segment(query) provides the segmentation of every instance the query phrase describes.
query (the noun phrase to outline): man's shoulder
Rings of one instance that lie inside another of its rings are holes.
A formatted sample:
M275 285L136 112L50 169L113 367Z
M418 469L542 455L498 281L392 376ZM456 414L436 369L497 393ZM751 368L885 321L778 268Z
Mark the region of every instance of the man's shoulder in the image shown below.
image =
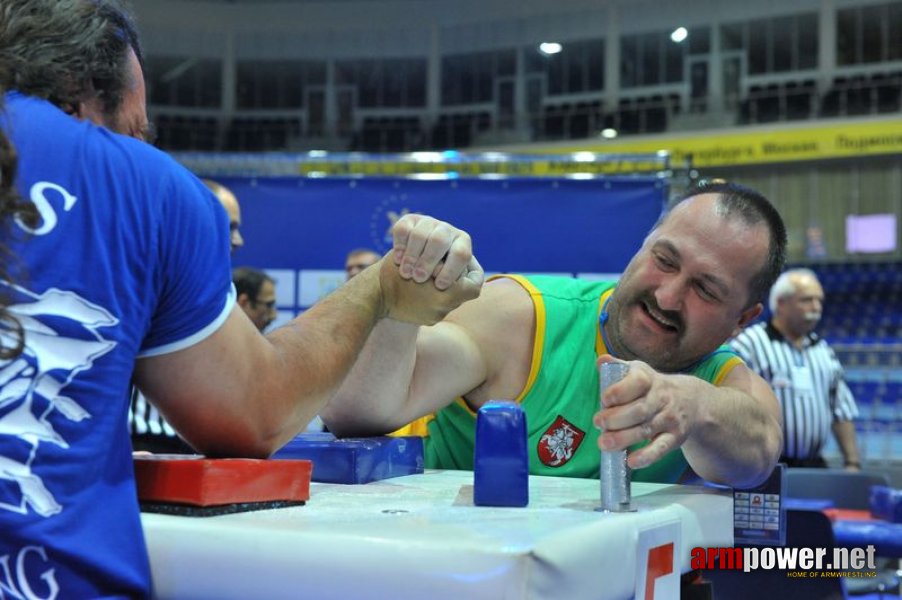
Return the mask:
M526 282L543 293L549 293L579 296L586 295L598 297L603 292L616 286L616 280L594 280L554 275L540 275L528 275L510 276Z
M113 132L106 128L67 114L49 101L15 92L6 95L9 129L16 146L32 151L32 155L44 165L46 160L78 162L98 177L104 172L123 182L139 182L143 180L153 183L156 187L168 177L185 177L188 171L167 154L145 142Z

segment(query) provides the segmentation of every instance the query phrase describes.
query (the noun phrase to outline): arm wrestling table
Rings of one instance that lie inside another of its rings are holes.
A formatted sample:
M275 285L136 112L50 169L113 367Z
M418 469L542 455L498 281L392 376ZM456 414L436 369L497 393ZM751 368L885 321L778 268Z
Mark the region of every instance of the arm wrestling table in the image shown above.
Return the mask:
M531 476L529 481L530 501L526 508L474 507L472 500L473 472L429 471L422 473L359 485L312 483L310 501L304 506L210 517L185 517L146 513L141 515L150 557L155 597L184 599L283 598L350 599L364 598L423 599L531 599L632 598L637 578L648 572L649 540L661 540L661 531L670 532L675 557L682 573L689 570L690 549L697 546L732 546L732 496L702 487L633 483L634 513L605 514L595 510L600 504L599 481Z

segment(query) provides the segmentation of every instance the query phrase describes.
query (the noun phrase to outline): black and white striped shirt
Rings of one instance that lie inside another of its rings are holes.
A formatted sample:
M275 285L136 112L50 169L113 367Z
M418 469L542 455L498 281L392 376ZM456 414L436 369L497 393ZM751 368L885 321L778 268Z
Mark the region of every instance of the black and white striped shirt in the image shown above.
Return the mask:
M807 336L801 349L797 348L789 341L769 322L762 322L747 328L729 343L749 367L770 383L781 405L784 424L784 445L783 456L794 459L806 459L818 457L830 434L832 423L836 421L850 421L858 416L858 409L851 391L845 382L842 366L828 343L812 332Z
M136 387L132 386L130 394L129 421L130 434L135 435L142 435L163 436L174 438L178 435L156 408Z

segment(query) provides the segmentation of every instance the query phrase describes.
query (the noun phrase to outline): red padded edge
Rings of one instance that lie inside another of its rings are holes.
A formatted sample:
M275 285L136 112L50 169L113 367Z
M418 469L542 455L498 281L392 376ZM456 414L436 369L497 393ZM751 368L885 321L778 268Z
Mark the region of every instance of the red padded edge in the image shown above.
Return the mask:
M869 510L853 509L829 508L822 511L831 521L844 520L850 520L863 521L874 520L873 516Z
M186 504L198 506L213 506L237 503L277 501L308 501L312 467L311 461L302 460L220 459L210 459L199 456L161 455L140 455L134 457L135 473L139 500L149 502L160 502Z

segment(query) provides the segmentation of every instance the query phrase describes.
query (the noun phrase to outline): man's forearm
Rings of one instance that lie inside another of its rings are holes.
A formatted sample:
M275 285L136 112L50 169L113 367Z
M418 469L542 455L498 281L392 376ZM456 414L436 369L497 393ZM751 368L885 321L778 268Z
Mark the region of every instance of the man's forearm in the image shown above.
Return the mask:
M856 468L860 468L861 464L854 425L853 421L838 421L833 423L832 429L835 436L844 459L844 466Z
M206 394L217 394L217 415L211 415L212 427L191 426L185 429L190 442L207 454L228 455L267 455L288 441L312 419L337 389L351 368L372 329L384 312L377 276L373 273L359 276L297 318L263 338L244 327L238 336L225 338L222 343L241 344L245 352L237 359L217 365L218 374L205 373L210 378ZM233 382L227 386L221 385L225 381ZM231 427L235 431L222 431Z
M756 399L747 393L730 387L715 387L699 381L699 385L703 387L699 401L703 401L702 417L683 447L685 456L697 474L709 481L740 487L750 487L762 481L773 469L782 447L782 426L778 419Z
M329 430L340 436L382 434L393 430L403 423L398 422L403 406L409 395L416 359L416 342L419 326L386 319L376 325L353 367L336 394L329 401L320 414Z

